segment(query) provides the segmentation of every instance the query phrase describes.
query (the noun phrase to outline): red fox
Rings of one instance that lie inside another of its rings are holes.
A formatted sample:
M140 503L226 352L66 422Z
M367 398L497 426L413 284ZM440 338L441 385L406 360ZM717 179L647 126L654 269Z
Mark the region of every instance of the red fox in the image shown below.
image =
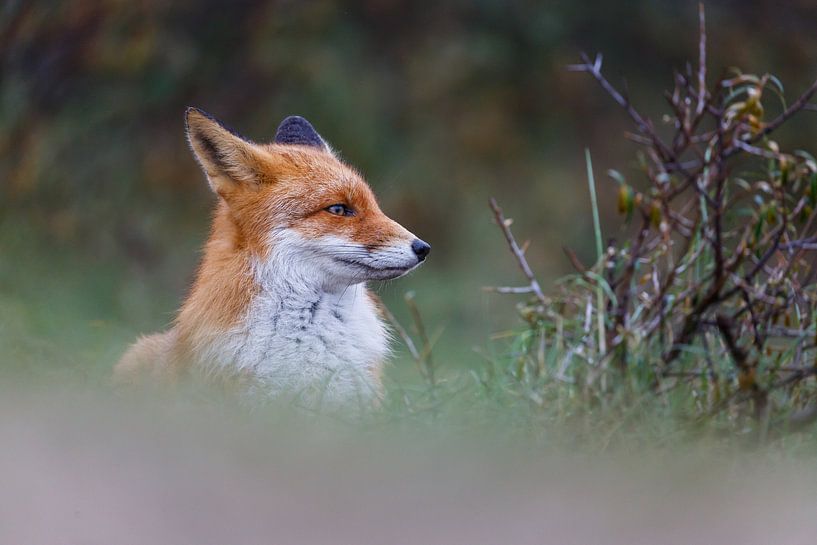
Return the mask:
M378 397L381 390L381 368L387 354L389 337L373 295L366 289L366 281L395 279L417 267L427 257L431 246L382 213L370 188L357 171L342 162L306 119L294 115L282 121L271 144L249 142L200 109L186 109L186 134L191 148L218 200L208 241L194 283L170 330L141 338L131 346L114 369L115 382L129 384L151 380L174 384L183 374L194 373L209 380L241 384L242 391L269 396L320 392L321 399L347 400Z

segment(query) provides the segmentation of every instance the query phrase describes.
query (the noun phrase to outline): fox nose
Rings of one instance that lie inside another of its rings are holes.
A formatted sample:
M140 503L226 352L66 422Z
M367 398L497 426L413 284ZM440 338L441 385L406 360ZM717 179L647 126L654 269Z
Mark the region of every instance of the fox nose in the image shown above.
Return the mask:
M410 246L412 250L418 258L419 261L423 261L430 252L431 246L427 243L419 239L415 239Z

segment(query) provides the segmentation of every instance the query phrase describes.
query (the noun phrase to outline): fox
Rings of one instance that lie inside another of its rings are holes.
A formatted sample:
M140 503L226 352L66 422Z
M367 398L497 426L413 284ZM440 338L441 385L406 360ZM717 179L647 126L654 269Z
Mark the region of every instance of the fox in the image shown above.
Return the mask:
M175 385L191 373L209 383L234 385L242 395L272 399L284 395L339 402L383 397L382 371L389 351L390 334L378 300L366 283L394 279L409 273L424 262L432 247L383 213L370 187L358 171L344 162L303 116L288 116L281 122L271 143L259 144L244 137L201 109L190 107L185 110L185 130L188 144L217 200L209 234L193 283L169 330L139 338L114 366L113 379L116 385L144 384Z

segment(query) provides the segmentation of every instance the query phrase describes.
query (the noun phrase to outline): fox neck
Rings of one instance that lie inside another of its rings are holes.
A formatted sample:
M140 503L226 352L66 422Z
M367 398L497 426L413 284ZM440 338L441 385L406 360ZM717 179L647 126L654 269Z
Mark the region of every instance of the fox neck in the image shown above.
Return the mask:
M375 305L363 283L350 284L322 275L318 269L294 257L286 236L278 236L266 255L245 244L236 244L238 234L221 209L216 217L213 229L197 279L177 321L181 339L192 361L204 367L207 372L252 375L273 389L290 389L308 386L299 382L306 377L314 381L327 380L335 390L358 390L361 377L366 378L376 371L387 352L387 333L377 314Z

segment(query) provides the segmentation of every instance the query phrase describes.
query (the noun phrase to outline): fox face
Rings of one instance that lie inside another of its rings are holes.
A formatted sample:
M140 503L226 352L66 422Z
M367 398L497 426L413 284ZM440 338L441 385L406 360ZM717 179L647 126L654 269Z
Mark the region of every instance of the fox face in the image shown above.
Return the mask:
M430 246L383 213L370 188L359 173L338 159L331 149L305 119L291 116L281 123L272 144L257 144L244 139L202 111L191 108L186 111L187 136L195 156L205 173L212 189L220 198L216 229L223 231L223 244L247 250L257 262L256 270L262 276L272 270L309 282L318 281L324 288L341 287L370 280L386 280L404 275L422 263L430 251Z

